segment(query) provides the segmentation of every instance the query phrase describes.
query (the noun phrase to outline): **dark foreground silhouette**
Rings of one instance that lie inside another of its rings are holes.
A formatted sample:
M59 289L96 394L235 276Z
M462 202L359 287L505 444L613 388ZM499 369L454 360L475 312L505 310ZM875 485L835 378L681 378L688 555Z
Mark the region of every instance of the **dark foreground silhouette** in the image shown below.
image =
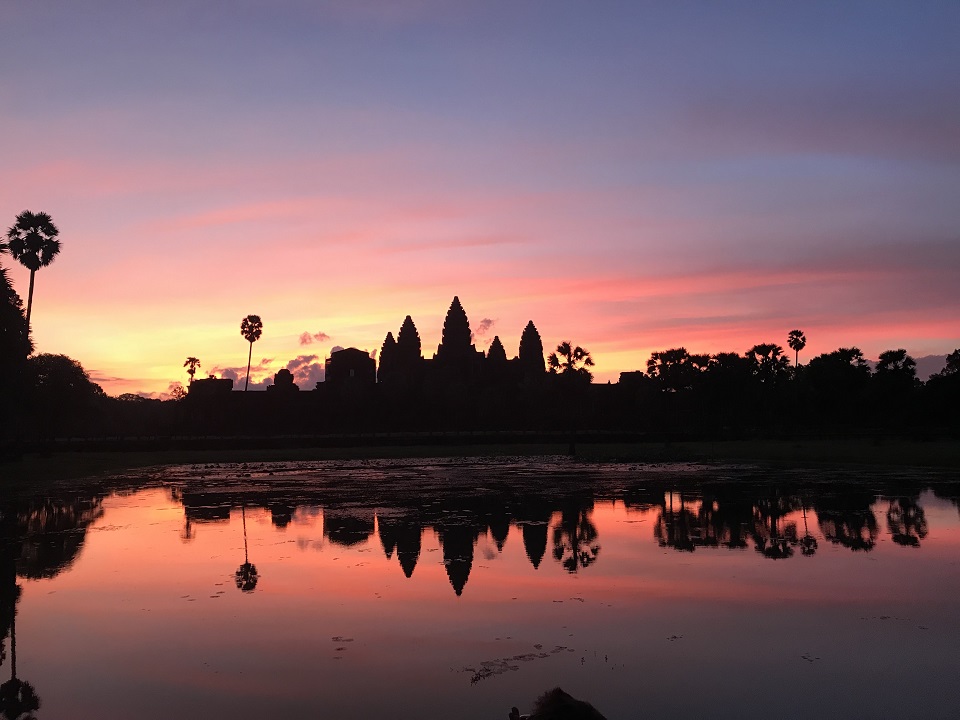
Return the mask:
M605 716L598 712L590 703L575 699L558 687L541 695L535 703L534 710L530 715L521 716L517 708L513 707L509 715L509 720L519 720L524 717L530 720L605 720Z

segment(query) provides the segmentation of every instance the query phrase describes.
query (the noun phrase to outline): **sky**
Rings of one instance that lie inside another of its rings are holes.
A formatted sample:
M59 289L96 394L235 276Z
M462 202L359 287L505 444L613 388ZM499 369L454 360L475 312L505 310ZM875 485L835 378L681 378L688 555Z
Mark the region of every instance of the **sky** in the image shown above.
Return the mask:
M960 345L960 2L630 2L374 0L138 3L0 0L0 220L7 228L22 210L49 212L60 229L61 254L37 275L32 320L37 352L64 353L80 361L107 393L165 394L173 382L186 382L185 357L200 357L201 373L243 377L249 347L238 331L244 315L260 314L265 331L252 350L258 388L284 366L309 390L334 346L376 350L410 313L431 357L452 298L459 295L482 350L497 334L512 357L526 322L533 319L548 351L566 339L592 352L598 382L616 381L621 371L643 369L652 351L682 346L693 352L745 351L758 342L786 343L788 331L801 328L809 341L799 360L854 344L872 359L885 349L906 348L914 357L948 353ZM29 273L5 255L17 291L26 299Z

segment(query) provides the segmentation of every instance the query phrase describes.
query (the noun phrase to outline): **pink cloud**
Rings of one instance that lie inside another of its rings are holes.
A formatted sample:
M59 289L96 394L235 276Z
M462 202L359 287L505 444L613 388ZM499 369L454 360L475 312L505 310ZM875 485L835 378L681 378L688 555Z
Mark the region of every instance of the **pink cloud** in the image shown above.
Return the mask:
M317 333L304 332L299 337L299 344L302 346L312 344L314 341L319 342L324 342L332 339L329 335L319 330Z

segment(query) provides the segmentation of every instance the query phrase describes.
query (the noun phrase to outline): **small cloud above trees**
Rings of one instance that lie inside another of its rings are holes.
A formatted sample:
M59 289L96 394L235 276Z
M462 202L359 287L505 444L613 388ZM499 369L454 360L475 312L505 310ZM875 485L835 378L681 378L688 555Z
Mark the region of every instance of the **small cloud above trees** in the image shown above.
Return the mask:
M312 344L314 342L323 342L328 341L332 338L327 333L320 331L315 333L305 332L299 336L300 345L303 346Z

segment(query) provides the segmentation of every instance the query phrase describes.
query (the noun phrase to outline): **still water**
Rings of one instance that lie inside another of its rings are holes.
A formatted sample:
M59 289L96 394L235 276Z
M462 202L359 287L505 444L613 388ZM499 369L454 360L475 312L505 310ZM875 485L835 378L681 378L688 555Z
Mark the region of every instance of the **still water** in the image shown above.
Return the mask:
M951 718L960 714L960 483L953 477L918 472L907 474L771 470L749 466L588 465L543 458L518 460L383 461L165 467L104 481L71 483L37 497L28 492L0 499L0 637L2 641L3 718L33 708L36 718L379 718L408 717L505 718L512 704L526 712L538 694L556 685L591 702L608 717L738 718L779 717Z

